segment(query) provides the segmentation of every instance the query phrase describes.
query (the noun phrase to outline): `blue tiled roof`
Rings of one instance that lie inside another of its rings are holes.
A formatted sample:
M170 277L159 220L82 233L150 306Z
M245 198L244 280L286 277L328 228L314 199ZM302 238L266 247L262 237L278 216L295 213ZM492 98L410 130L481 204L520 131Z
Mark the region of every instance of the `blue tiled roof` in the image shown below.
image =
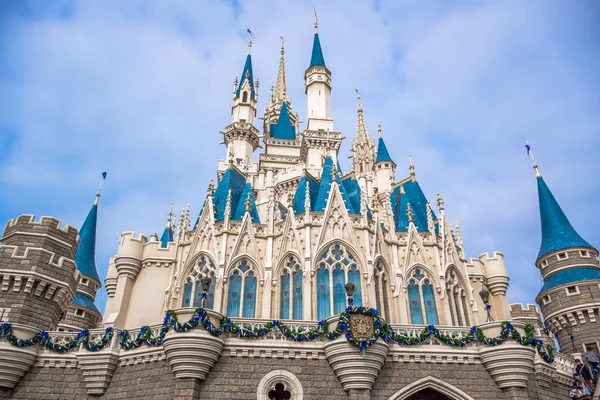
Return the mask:
M346 178L341 181L347 193L355 213L360 213L360 200L361 192L360 187L358 183L355 179L350 178Z
M312 51L311 60L309 68L315 66L321 66L325 67L325 63L318 34L319 33L315 33L314 38Z
M213 204L216 211L215 214L215 222L222 222L224 218L228 195L229 190L231 190L231 212L234 213L239 202L246 183L245 177L234 168L230 168L225 172L214 193L213 198Z
M91 299L84 295L80 293L76 293L76 295L72 303L73 305L90 310L94 311L99 314L101 314L95 305L92 299Z
M375 164L382 162L390 162L395 164L392 160L390 156L384 141L381 137L378 140L378 144L377 155L376 159Z
M585 281L596 280L600 280L600 270L596 268L576 268L567 270L561 271L553 275L545 282L538 295L546 291L554 288L560 286Z
M394 220L397 232L407 232L408 226L407 206L409 202L413 213L413 220L418 232L428 232L427 219L427 200L418 183L418 182L409 181L400 186L396 187L390 195L390 199L394 215ZM432 218L436 221L436 215L432 212ZM404 193L401 193L401 188L404 189ZM436 225L436 232L438 232L438 228Z
M289 114L288 108L286 102L283 102L280 112L279 118L276 124L271 124L270 133L272 138L287 140L296 140L295 128L292 124L290 119Z
M325 211L329 195L332 179L331 173L333 166L333 161L331 157L326 157L325 164L322 173L315 206L315 212L323 212ZM335 178L340 190L344 202L349 213L350 214L360 214L360 210L355 211L347 192L338 175L336 174Z
M205 201L204 199L203 205L200 211L196 221L193 228L194 230L196 229L198 225L204 209L206 205L208 197L208 194L206 199L205 197Z
M245 213L246 205L246 201L249 194L251 202L250 209L250 215L253 223L260 223L252 187L250 183L246 183L243 190L234 213L231 219L241 221Z
M236 93L236 96L239 97L240 95L241 89L244 84L244 82L248 79L249 86L251 90L250 97L253 98L255 97L255 90L253 80L253 76L251 56L252 55L248 54L245 63L241 78L240 79ZM248 72L248 78L246 76Z
M160 239L161 244L161 248L166 248L168 243L173 241L173 231L171 227L167 226L164 230L162 235Z
M538 177L538 190L542 232L542 241L540 250L538 255L538 259L552 252L573 247L582 247L593 248L590 244L583 239L574 229L546 184L542 177Z
M306 184L308 181L309 189L309 194L310 198L311 210L309 211L314 211L319 188L319 183L307 174L307 175L301 178L295 193L293 201L293 208L296 215L302 214L306 212L305 208L306 192Z
M95 263L96 230L97 220L97 205L94 203L79 232L80 239L75 258L75 262L80 273L85 276L92 278L100 282Z

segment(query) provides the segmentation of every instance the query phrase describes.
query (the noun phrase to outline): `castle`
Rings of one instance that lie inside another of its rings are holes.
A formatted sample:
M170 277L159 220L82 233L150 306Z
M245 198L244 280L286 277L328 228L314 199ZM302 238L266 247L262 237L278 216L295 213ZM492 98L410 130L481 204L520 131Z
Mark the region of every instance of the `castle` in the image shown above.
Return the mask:
M185 208L176 224L172 211L161 236L123 233L104 282L108 297L103 315L93 303L101 284L95 265L96 222L100 191L80 231L53 218L23 215L9 222L0 240L0 311L3 323L0 338L0 399L150 398L163 399L552 399L566 398L571 383L574 360L586 346L600 346L600 269L597 250L575 232L535 165L542 225L542 244L536 264L545 282L536 299L544 318L544 324L536 306L509 305L506 295L509 279L501 252L467 260L458 224L451 225L439 193L433 207L420 188L413 161L409 160L408 176L398 174L380 124L376 142L367 131L359 93L356 134L351 143L352 172L343 174L338 162L342 133L335 130L331 107L332 74L326 66L316 21L312 52L304 77L307 103L305 130L301 132L299 114L294 112L287 92L283 41L276 83L271 89L263 115L262 135L256 125L259 83L254 77L250 43L240 79L234 81L232 119L222 132L227 156L217 164L217 184L210 183L199 215L195 217ZM561 352L547 348L555 336ZM263 152L253 161L262 138Z

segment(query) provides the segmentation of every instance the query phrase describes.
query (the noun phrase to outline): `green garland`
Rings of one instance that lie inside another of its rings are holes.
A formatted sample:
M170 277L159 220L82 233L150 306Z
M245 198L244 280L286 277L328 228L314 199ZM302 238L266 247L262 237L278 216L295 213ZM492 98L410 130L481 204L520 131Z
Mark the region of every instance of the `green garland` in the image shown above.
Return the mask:
M418 345L432 338L446 345L457 347L463 347L476 340L487 346L497 346L510 339L524 346L534 347L542 358L550 364L554 359L554 350L552 346L535 337L534 328L530 325L525 326L525 336L521 335L508 321L502 322L500 335L494 338L487 338L479 327L472 327L468 335L463 337L445 335L433 325L429 325L416 336L410 336L395 332L380 316L376 309L361 307L354 307L350 305L340 315L336 329L330 330L326 321L319 321L316 328L293 328L278 320L266 323L264 327L250 329L233 323L230 318L223 318L218 327L212 324L205 309L198 307L188 322L180 323L174 310L168 310L158 335L155 337L148 326L143 326L133 339L127 329L120 332L119 345L125 350L137 348L143 345L160 346L168 332L172 329L177 332L186 332L200 326L214 336L219 337L225 333L247 339L261 338L272 332L279 332L288 340L299 342L313 341L321 337L332 340L344 335L347 341L365 354L368 347L380 338L387 343L394 342L400 345ZM6 322L0 326L0 338L5 337L10 344L19 347L26 347L41 343L46 349L59 353L67 352L81 344L89 351L99 351L109 344L113 336L113 328L107 328L100 342L90 342L88 329L79 332L76 337L65 345L54 344L46 331L42 331L30 339L22 340L15 337L12 333L12 325ZM350 315L359 313L373 318L373 336L369 339L356 339L352 333Z

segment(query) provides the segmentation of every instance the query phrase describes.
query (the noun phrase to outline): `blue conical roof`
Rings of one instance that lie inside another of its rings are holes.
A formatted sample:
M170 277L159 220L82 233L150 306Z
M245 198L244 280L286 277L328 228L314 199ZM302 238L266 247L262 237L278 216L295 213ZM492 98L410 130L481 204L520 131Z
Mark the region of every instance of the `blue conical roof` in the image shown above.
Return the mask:
M251 183L246 183L241 194L236 208L231 219L241 221L245 213L246 205L246 201L250 195L250 213L251 219L253 223L261 223L259 218Z
M80 273L85 276L92 278L100 282L95 263L96 230L97 222L97 204L94 204L85 220L79 233L80 239L79 245L77 249L75 260L74 260Z
M583 239L574 229L564 213L542 177L537 177L542 233L542 241L540 250L538 255L538 259L552 252L573 247L584 247L593 248L590 244Z
M169 224L168 226L166 226L160 239L161 244L161 248L166 248L168 243L173 241L173 230Z
M213 196L213 204L215 211L215 222L224 222L225 211L230 189L231 191L231 214L233 215L239 202L246 183L246 179L236 168L231 168L226 170L217 187Z
M334 165L332 157L327 157L324 166L322 173L315 205L315 212L324 212L326 208L332 183L334 178L333 178L331 173ZM336 173L335 180L337 183L345 205L350 215L351 214L360 214L360 210L355 211L351 200L339 176Z
M380 162L390 162L395 164L391 158L388 151L384 141L382 137L381 136L378 140L378 144L377 155L375 163L376 164Z
M291 140L296 140L295 128L292 124L290 119L289 114L288 108L286 102L283 102L280 112L278 120L276 124L271 124L271 128L270 133L271 137L276 139Z
M315 33L314 38L312 52L311 60L309 68L315 66L321 66L325 67L325 63L318 34L319 33Z
M248 80L251 91L250 97L253 98L255 97L255 92L252 67L251 55L248 53L245 63L241 78L240 79L236 93L236 96L239 97L240 93L245 81Z

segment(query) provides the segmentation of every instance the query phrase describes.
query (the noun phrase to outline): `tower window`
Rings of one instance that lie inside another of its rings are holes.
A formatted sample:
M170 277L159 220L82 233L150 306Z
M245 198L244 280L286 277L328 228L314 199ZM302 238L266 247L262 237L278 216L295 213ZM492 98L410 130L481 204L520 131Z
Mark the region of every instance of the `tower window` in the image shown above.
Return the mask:
M542 298L542 301L544 305L545 305L551 302L551 298L550 295L547 295Z
M89 280L86 278L82 278L80 283L85 286L88 286L89 284Z
M580 294L578 286L571 286L566 288L566 292L568 296L573 295Z
M541 262L541 267L544 268L548 266L548 261L549 260L545 259Z
M78 317L84 317L85 315L85 311L80 309L76 309L74 315Z
M563 253L558 253L557 256L559 260L564 260L568 258L567 253L565 252L561 252Z
M242 102L246 103L248 100L248 92L244 91L242 97Z
M581 250L580 253L581 257L584 257L589 258L590 256L588 251L586 250Z

